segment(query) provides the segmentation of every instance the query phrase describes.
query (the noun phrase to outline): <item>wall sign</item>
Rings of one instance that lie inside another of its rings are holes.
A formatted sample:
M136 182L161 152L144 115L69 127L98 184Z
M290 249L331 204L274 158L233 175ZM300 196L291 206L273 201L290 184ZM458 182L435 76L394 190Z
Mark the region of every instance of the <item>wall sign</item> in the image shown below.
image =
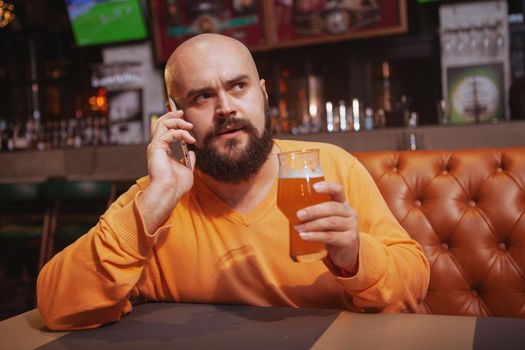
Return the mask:
M449 107L450 123L461 123L491 121L507 118L507 93L509 85L509 58L507 10L507 3L503 1L482 2L444 5L440 6L440 29L443 94Z

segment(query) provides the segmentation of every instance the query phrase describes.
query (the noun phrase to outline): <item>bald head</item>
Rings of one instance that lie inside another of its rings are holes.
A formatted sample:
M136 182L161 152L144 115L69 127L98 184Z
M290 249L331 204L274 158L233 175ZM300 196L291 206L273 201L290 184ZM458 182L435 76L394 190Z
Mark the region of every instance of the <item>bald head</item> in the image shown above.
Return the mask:
M259 77L255 63L248 48L241 42L233 38L224 35L212 33L207 33L195 36L187 40L177 47L168 60L165 69L165 78L168 90L171 95L178 95L174 90L178 84L187 81L187 77L188 73L202 72L216 70L218 66L222 66L233 63L243 70L245 74L249 75L252 79L259 80Z

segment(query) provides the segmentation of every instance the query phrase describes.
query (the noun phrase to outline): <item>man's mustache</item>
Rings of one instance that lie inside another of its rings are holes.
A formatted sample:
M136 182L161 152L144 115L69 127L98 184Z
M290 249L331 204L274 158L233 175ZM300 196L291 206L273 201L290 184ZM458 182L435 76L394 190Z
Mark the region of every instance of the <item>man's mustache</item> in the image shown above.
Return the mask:
M207 136L211 134L211 135L215 136L223 132L226 128L233 129L243 129L249 133L255 133L256 129L253 125L249 120L233 117L229 117L229 118L217 120L214 123L213 130L209 131Z

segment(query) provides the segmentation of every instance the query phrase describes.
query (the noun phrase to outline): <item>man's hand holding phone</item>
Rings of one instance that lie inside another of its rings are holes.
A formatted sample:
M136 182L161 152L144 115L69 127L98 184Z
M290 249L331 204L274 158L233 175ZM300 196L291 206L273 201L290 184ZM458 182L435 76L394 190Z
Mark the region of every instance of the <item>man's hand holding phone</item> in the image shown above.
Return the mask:
M147 149L147 159L148 173L150 177L150 183L138 199L138 206L144 220L144 224L149 234L153 234L167 219L175 206L184 194L190 190L193 184L193 176L192 169L195 162L195 155L188 151L186 160L190 162L188 167L172 157L171 143L183 141L192 144L196 142L195 138L189 132L194 126L183 119L183 110L172 110L159 118L152 126L151 133L152 139Z
M191 171L193 168L189 154L186 141L184 139L180 139L178 143L180 147L182 155L182 161ZM178 109L176 105L174 100L168 94L168 99L169 103L170 111L177 111Z

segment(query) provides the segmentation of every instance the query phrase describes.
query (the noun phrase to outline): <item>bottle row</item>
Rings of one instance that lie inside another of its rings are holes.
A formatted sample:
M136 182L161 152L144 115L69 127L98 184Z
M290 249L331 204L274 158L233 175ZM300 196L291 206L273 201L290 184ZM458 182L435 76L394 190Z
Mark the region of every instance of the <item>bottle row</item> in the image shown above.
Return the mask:
M46 150L60 148L76 148L88 146L106 145L111 143L109 126L106 116L88 116L87 117L53 120L40 123L31 118L27 119L25 122L7 123L6 120L0 120L0 151L28 150L29 149Z
M294 115L288 111L285 113L280 113L280 108L271 108L273 132L276 134L305 134L325 132L329 133L336 132L372 130L382 128L389 126L404 126L408 128L416 128L419 124L419 113L410 110L410 104L406 96L403 95L401 102L394 111L392 108L387 111L382 108L374 109L370 107L365 107L363 103L354 98L349 104L344 100L339 100L336 104L328 100L321 109L317 104L310 104L305 112L300 115Z
M107 115L102 113L89 115L78 113L75 117L67 119L55 119L38 122L33 118L29 118L24 122L8 123L5 119L0 119L0 151L29 150L29 149L42 150L108 145L122 145L143 143L143 127L149 128L138 119L132 123L111 121ZM419 114L410 110L410 99L403 95L399 104L389 109L365 107L363 103L354 98L348 103L344 100L340 100L335 103L328 101L321 103L312 103L301 113L292 113L288 110L282 111L281 106L269 108L273 133L277 135L290 134L302 134L359 131L383 128L387 126L404 126L408 128L416 128L419 124ZM446 101L440 101L438 110L440 115L440 123L445 124L441 119L447 119Z

